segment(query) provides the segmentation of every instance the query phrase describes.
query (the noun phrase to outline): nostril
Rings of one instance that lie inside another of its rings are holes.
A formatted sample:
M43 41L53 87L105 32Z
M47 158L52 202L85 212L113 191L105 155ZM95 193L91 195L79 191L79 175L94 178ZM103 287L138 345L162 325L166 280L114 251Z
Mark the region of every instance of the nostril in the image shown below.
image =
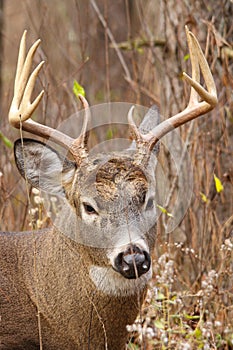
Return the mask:
M139 277L145 273L150 269L151 261L150 256L146 251L142 251L141 249L136 246L132 246L123 252L119 254L115 260L115 264L116 270L120 273L126 278L131 279L135 279Z
M130 254L132 253L125 255L123 255L123 259L127 264L131 264L135 263L137 265L142 264L145 260L145 255L142 253L143 254L135 253Z

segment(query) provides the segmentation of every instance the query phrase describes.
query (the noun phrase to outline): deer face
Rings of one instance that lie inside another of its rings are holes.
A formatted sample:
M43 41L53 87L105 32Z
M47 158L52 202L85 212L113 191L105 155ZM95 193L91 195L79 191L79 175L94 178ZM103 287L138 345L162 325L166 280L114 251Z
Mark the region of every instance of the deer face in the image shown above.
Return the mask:
M102 162L91 174L90 179L84 181L82 185L82 189L74 194L74 198L78 197L77 201L78 212L82 219L80 223L81 231L85 233L85 241L93 245L96 236L99 242L95 242L96 246L107 248L108 252L107 255L114 270L121 274L124 278L131 279L135 279L146 273L150 270L150 251L153 246L155 238L155 232L151 233L151 228L156 224L155 186L154 171L150 175L147 169L142 170L139 166L135 165L132 159L125 157L116 156Z
M156 222L155 185L154 166L150 164L145 168L135 164L134 158L128 151L124 154L98 155L80 167L74 162L63 157L53 149L40 142L24 138L24 158L20 139L15 144L15 160L20 173L34 186L46 192L58 195L64 199L64 207L56 224L60 231L82 245L99 249L106 256L101 258L105 266L111 267L115 279L119 278L131 280L138 279L143 276L142 281L147 281L151 275L151 265L150 252L153 248L156 232L152 232ZM91 269L92 274L96 267L96 257ZM103 267L99 262L98 268Z

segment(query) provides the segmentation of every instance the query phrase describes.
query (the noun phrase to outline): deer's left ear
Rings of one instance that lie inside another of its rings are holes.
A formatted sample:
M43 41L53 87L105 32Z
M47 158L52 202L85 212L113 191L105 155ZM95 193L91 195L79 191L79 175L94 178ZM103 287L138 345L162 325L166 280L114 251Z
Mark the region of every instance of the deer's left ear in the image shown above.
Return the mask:
M76 167L75 163L66 158L61 156L57 151L43 143L42 142L30 139L24 139L22 145L21 138L15 142L14 148L15 160L18 169L21 175L28 180L28 181L32 186L48 193L61 196L65 196L65 186L72 182Z
M145 115L142 120L140 124L138 130L141 132L139 133L146 134L150 132L150 131L158 125L159 125L161 117L160 114L158 106L154 105L150 107L150 108ZM159 151L159 141L154 147L152 150L152 154L155 155L157 155ZM135 149L136 147L136 141L133 141L130 147L130 149Z
M153 104L145 115L139 127L139 131L143 134L147 134L149 132L154 128L160 124L161 117L159 109L159 107ZM154 147L152 150L152 152L155 156L159 151L159 141Z

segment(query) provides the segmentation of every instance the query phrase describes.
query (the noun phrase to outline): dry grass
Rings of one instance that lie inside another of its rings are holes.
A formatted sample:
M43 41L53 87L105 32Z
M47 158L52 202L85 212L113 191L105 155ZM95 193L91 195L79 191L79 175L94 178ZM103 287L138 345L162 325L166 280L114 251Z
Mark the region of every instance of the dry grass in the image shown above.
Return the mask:
M191 203L183 219L172 233L166 234L168 216L162 213L158 226L158 242L154 260L154 276L142 314L144 319L130 327L132 340L127 349L233 349L233 169L232 160L233 116L232 88L233 84L232 63L232 26L233 5L231 1L214 1L204 2L181 1L178 6L176 1L136 1L134 5L127 1L102 1L98 2L116 41L131 44L120 50L131 79L124 80L125 69L121 64L95 12L89 2L75 1L66 3L62 1L29 1L24 0L19 10L17 1L6 2L5 12L3 80L4 84L0 131L12 141L18 137L16 132L11 130L6 119L12 93L14 69L19 39L24 27L29 28L29 42L40 36L43 41L39 56L46 59L46 66L42 73L37 89L45 88L46 95L43 104L34 117L39 121L55 127L77 109L72 91L73 79L78 80L84 87L91 104L107 101L124 101L148 105L159 102L162 114L168 116L183 109L188 98L189 91L180 79L181 70L189 71L189 62L185 58L187 51L184 34L184 23L188 24L200 40L212 69L219 96L219 105L212 113L193 123L192 128L186 126L181 129L181 137L184 142L188 141L188 149L193 169L193 186ZM0 139L0 229L4 231L28 229L30 222L24 184L15 169L12 150ZM174 176L174 165L169 157L169 151L164 147L162 163L170 189ZM174 193L167 204L167 210L172 213L178 190L185 192L188 179L184 176L176 185ZM35 215L35 223L47 226L49 218L43 216L40 206ZM224 190L217 194L214 178L214 173L221 180ZM140 37L140 46L133 41ZM180 215L183 208L178 208L176 215Z

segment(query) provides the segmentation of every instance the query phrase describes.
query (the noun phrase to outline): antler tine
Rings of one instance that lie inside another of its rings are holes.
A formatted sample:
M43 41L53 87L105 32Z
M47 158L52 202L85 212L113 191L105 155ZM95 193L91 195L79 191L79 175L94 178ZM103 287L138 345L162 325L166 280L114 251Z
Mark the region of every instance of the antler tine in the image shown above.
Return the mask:
M197 82L200 83L200 70L198 62L198 57L194 52L194 48L192 44L190 33L187 26L185 26L185 29L188 46L190 55L191 66L192 72L192 80ZM188 105L189 106L195 105L195 103L198 99L198 95L197 91L193 88L191 88L190 97ZM183 77L185 73L183 72ZM188 78L189 80L189 75Z
M27 31L25 30L22 36L20 43L18 58L16 72L14 88L14 97L18 95L18 90L17 92L18 86L18 82L19 82L23 67L26 55L26 39ZM22 95L21 96L22 98Z
M80 94L78 95L84 109L84 119L82 129L79 137L72 142L71 149L70 149L73 154L77 155L75 159L81 161L86 158L88 154L87 149L87 145L89 134L88 127L90 120L91 117L90 110L88 102L85 98L85 97Z
M29 84L27 84L28 79L33 58L35 53L37 49L40 44L40 39L35 42L30 49L26 57L26 37L27 31L24 31L20 44L19 52L14 89L14 95L10 109L9 114L9 122L15 127L19 127L20 119L19 114L22 122L28 119L35 109L39 103L45 91L41 91L41 92L34 101L33 103L30 103L30 99L36 78L38 74L44 63L43 61L37 66L31 75L29 80Z
M75 142L80 139L81 140L80 143L83 148L86 148L88 140L89 133L87 129L90 122L91 117L90 112L89 104L88 103L84 96L80 95L79 96L79 97L83 106L85 115L84 114L84 119L82 128L80 136L81 137L77 139L73 142Z
M130 130L132 134L133 139L135 140L138 145L143 142L142 134L140 132L138 128L135 123L134 119L133 118L133 112L135 108L135 106L132 106L129 111L128 114L128 121L130 128Z
M192 74L193 78L189 77L190 76L183 71L183 76L186 81L192 86L190 98L191 100L192 93L195 91L198 95L212 107L211 109L214 108L218 101L217 97L217 93L215 83L208 64L199 44L199 43L193 33L188 30L186 25L186 30L190 53L190 56L192 64ZM200 72L199 65L201 70L206 84L207 90L205 89L199 84L200 80L200 74L198 73L196 78L196 71ZM198 97L195 99L198 100Z
M16 74L13 99L9 111L9 121L12 126L19 129L21 124L24 130L34 134L48 139L49 138L55 142L69 149L72 144L74 139L56 130L33 121L30 117L37 107L43 97L44 91L42 90L32 103L30 101L32 92L34 88L36 79L45 61L40 62L30 75L30 73L34 55L37 49L40 44L41 40L39 39L33 44L26 55L26 37L27 31L24 31L20 44Z
M139 145L141 143L146 151L151 151L159 139L174 129L212 110L218 102L215 84L209 67L204 55L196 38L193 33L189 31L186 26L186 32L189 49L192 68L192 78L184 72L183 77L191 86L191 91L188 105L185 110L164 121L157 126L146 135L141 135L136 137L136 141L140 139L138 146L138 148L143 147ZM200 70L201 70L207 90L200 85ZM129 123L132 128L132 110L130 110L128 114ZM136 126L134 126L134 131Z

